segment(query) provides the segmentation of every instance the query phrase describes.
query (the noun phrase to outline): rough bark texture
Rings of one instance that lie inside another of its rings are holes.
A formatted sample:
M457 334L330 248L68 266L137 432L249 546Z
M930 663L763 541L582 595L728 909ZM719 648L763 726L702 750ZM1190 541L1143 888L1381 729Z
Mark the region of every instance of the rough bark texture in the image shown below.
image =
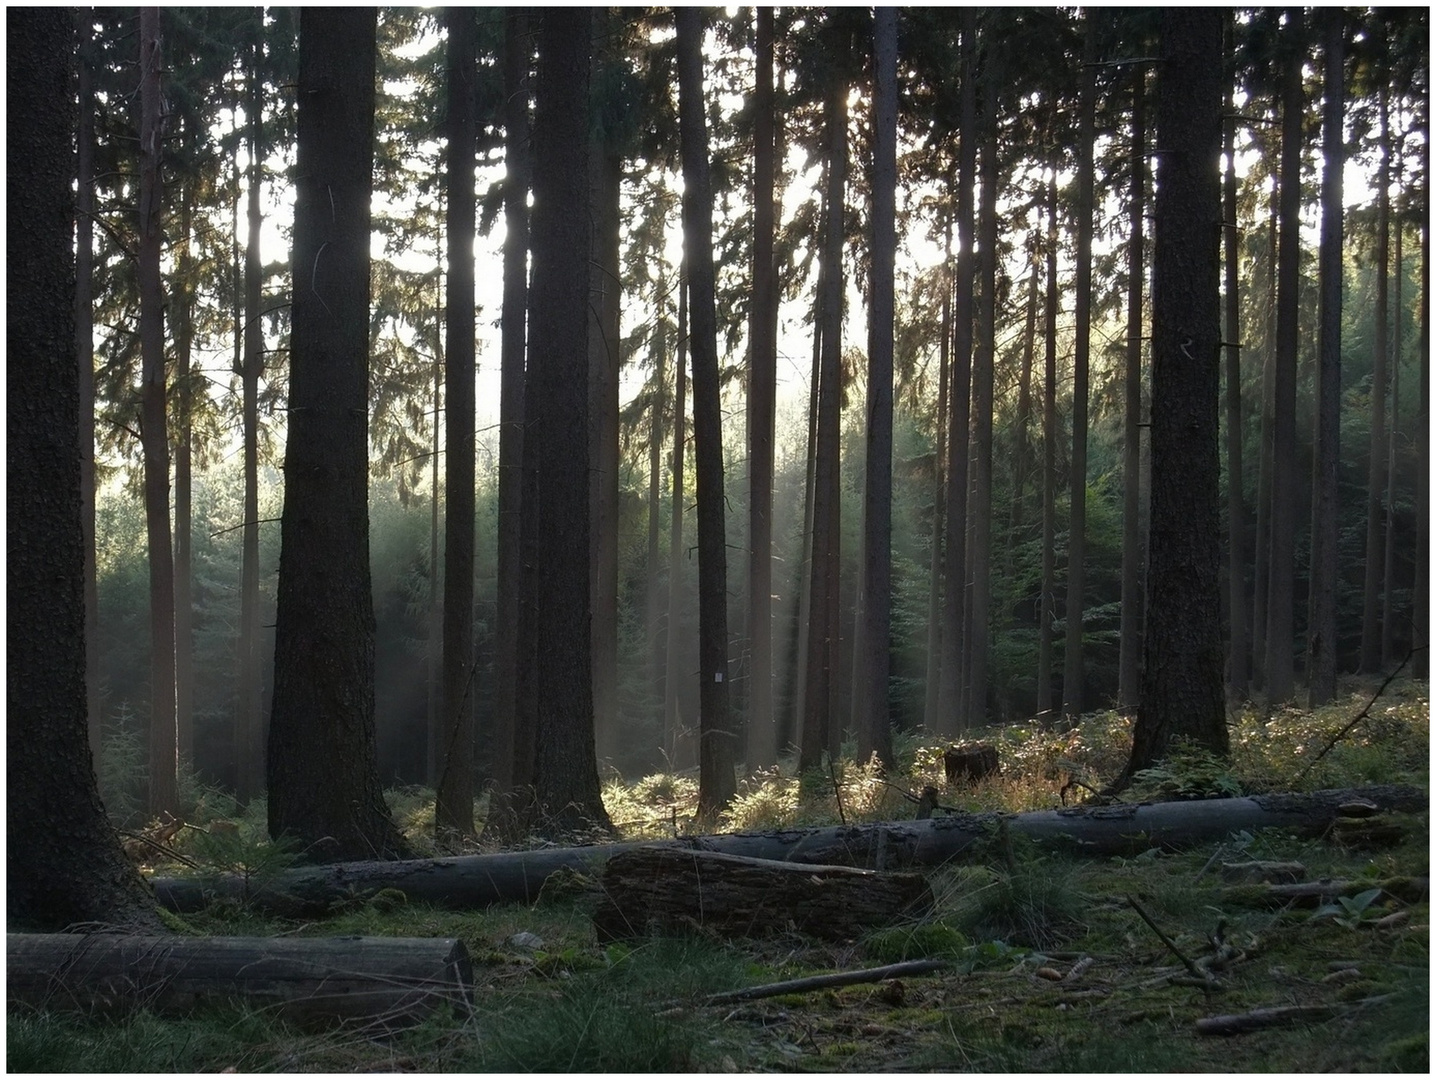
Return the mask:
M72 140L75 118L70 82L72 16L63 8L19 8L6 13L8 56L6 87L9 121L7 259L26 272L7 274L7 470L6 474L7 592L7 924L55 931L77 922L132 923L158 929L150 895L123 854L98 798L88 738L86 692L78 382L75 366Z
M1174 738L1183 737L1224 756L1227 750L1220 594L1218 416L1219 356L1218 249L1221 206L1216 163L1220 149L1221 101L1221 13L1216 9L1171 9L1164 15L1161 34L1163 60L1158 74L1157 135L1164 152L1159 161L1155 207L1153 277L1152 484L1147 603L1142 692L1127 775L1160 761Z
M408 847L388 816L375 763L374 630L368 539L369 236L377 14L371 9L306 8L301 12L297 178L294 232L289 418L276 625L275 683L268 753L268 817L271 836L293 835L321 860L401 855Z
M477 40L474 10L455 6L444 13L448 27L447 70L448 145L446 158L447 266L445 328L445 503L442 641L443 668L436 815L437 831L473 834L474 753L475 382L474 279L476 105L474 91Z
M697 8L684 8L677 11L681 149L684 180L683 215L685 249L688 262L692 353L699 562L700 814L713 814L729 803L735 792L736 741L730 714L727 650L727 588L723 462L712 237L712 195L709 177L708 142L704 112L702 45L703 15Z
M1144 558L1141 530L1141 424L1144 257L1144 226L1147 161L1145 88L1147 73L1145 64L1133 67L1129 208L1127 324L1125 367L1123 462L1123 523L1118 710L1128 714L1135 711L1140 694L1141 666L1141 633L1144 602L1141 571Z
M1429 350L1430 224L1429 215L1421 230L1420 325L1418 351L1420 362L1419 406L1415 445L1418 466L1416 508L1417 527L1411 635L1412 645L1418 650L1413 657L1413 676L1427 678L1429 670L1429 580L1430 537L1429 458L1430 441L1429 384L1430 360ZM1429 206L1430 190L1429 138L1421 143L1422 190Z
M602 899L592 918L599 941L634 938L694 929L741 937L761 937L785 933L791 929L832 940L849 940L873 929L926 915L936 903L930 886L922 873L883 873L840 866L812 866L703 851L650 847L619 854L605 863L601 880Z
M1338 488L1341 387L1341 317L1343 264L1342 169L1345 158L1343 139L1343 67L1344 33L1342 9L1333 7L1322 15L1326 24L1322 207L1319 265L1320 313L1316 383L1316 424L1313 456L1311 558L1306 668L1308 687L1308 706L1313 709L1335 700L1337 688L1337 618L1339 493Z
M199 911L216 896L245 896L260 908L291 916L323 914L337 900L368 896L384 888L400 889L409 900L465 910L503 902L531 902L539 897L549 875L562 870L587 872L614 856L644 848L710 852L795 863L891 869L940 865L955 859L978 863L991 857L996 825L1005 820L1011 833L1026 836L1045 847L1084 857L1134 855L1153 848L1172 850L1221 840L1234 831L1286 827L1311 836L1323 834L1339 816L1343 805L1359 798L1390 811L1424 812L1429 802L1426 790L1412 787L1372 787L1299 794L1039 811L1015 815L957 814L924 820L786 830L771 833L714 835L660 843L637 842L392 862L357 862L289 871L258 893L234 875L210 879L155 879L158 901L174 911Z
M873 50L874 83L873 124L875 145L872 186L871 295L869 317L866 479L864 492L864 603L863 652L858 658L865 690L866 715L856 716L858 761L865 762L875 753L886 768L894 765L889 695L892 573L891 531L892 513L894 294L897 103L897 9L879 6L874 13Z
M593 725L590 554L588 326L590 227L588 207L590 150L588 117L592 14L588 8L545 9L539 24L533 148L532 278L529 299L530 345L525 404L525 453L533 459L532 514L524 513L532 532L533 613L533 651L520 659L530 665L532 712L520 719L534 728L534 829L546 836L610 825L600 797Z
M140 9L140 174L138 200L138 279L140 299L139 331L142 359L140 402L145 514L149 568L150 706L148 777L149 785L148 810L153 815L178 813L176 728L175 723L174 572L170 516L169 444L166 415L167 386L164 352L164 295L160 267L162 243L161 214L163 199L160 162L165 133L160 81L162 65L160 9L149 7Z
M280 938L35 934L7 934L6 985L8 1001L38 1009L112 1015L143 1008L160 1015L185 1015L196 1007L237 1001L303 1027L359 1022L381 1028L409 1025L447 1006L466 1014L473 1001L473 966L463 941L450 938Z
M756 11L756 37L754 189L753 290L751 345L749 456L749 532L748 629L750 656L746 760L750 770L776 763L779 748L773 701L772 612L772 528L778 313L779 297L777 271L773 255L775 219L774 10L766 6Z

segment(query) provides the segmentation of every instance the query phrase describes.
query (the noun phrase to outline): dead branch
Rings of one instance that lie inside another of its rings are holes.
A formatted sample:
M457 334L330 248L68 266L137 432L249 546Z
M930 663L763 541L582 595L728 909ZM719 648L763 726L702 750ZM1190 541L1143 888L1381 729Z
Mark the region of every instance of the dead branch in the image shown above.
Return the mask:
M722 1004L817 990L832 987L878 982L904 975L928 974L949 967L951 962L945 960L925 959L900 962L875 968L835 972L715 994L707 998L707 1004Z

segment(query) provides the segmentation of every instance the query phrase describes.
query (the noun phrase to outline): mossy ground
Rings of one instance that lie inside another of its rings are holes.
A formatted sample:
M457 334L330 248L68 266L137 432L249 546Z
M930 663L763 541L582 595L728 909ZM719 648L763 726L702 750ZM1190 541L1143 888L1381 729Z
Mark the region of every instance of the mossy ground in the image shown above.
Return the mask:
M1248 906L1220 875L1221 861L1299 860L1309 875L1374 882L1429 874L1428 815L1402 817L1399 843L1375 850L1267 831L1180 853L1081 862L1019 846L1012 862L947 867L931 874L939 905L926 920L835 945L783 932L767 939L724 941L702 936L629 945L598 945L589 923L592 893L564 889L532 906L511 905L461 913L418 907L384 895L316 923L286 923L231 906L173 922L182 932L308 935L460 936L475 959L476 1007L468 1017L443 1016L379 1042L347 1031L301 1032L241 1006L214 1007L179 1021L139 1013L117 1021L9 1011L6 1062L10 1071L491 1071L606 1072L658 1071L1399 1072L1429 1069L1429 902L1379 901L1354 920L1308 909ZM1360 687L1331 710L1234 717L1232 763L1215 769L1199 755L1176 755L1150 785L1238 785L1245 791L1429 782L1426 684L1409 682L1393 686L1349 737L1297 782L1297 773L1367 701L1373 688ZM1070 778L1094 784L1117 773L1125 755L1126 722L1104 713L1063 735L1019 726L983 733L1002 750L1004 775L975 786L941 790L943 805L1015 811L1055 805ZM911 816L907 794L941 782L940 747L906 739L901 778L888 785L874 770L844 762L836 769L846 821ZM778 769L746 787L724 827L746 829L837 820L839 798ZM689 777L662 776L604 789L611 814L634 836L690 831L696 791ZM723 1006L706 1003L712 993L815 973L937 956L952 966L935 974ZM1329 1005L1328 1019L1229 1037L1198 1035L1197 1019L1281 1005ZM1216 987L1193 985L1181 963L1136 913L1134 899L1188 959L1203 962L1223 942L1230 959L1213 967ZM394 794L395 813L417 837L432 826L432 804L421 791ZM522 932L542 940L538 947L513 940Z

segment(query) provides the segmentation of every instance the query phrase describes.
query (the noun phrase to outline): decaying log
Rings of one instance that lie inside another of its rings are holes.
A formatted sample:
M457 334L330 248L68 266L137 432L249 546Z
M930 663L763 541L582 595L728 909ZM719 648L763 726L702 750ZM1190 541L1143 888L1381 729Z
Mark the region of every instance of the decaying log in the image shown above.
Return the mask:
M986 858L1000 820L1006 819L1010 833L1080 856L1134 855L1150 848L1175 849L1220 840L1235 832L1279 827L1317 836L1329 828L1342 805L1360 797L1390 811L1423 812L1429 807L1426 791L1416 787L1388 786L1314 793L1051 810L1020 814L950 814L925 820L689 838L656 844L633 843L391 862L353 862L291 870L258 891L232 875L211 879L155 879L158 902L176 911L201 910L215 896L247 896L260 908L291 916L322 913L332 905L370 896L384 887L401 890L409 900L465 910L498 902L534 902L548 877L559 869L593 873L602 862L623 852L651 846L707 851L792 862L891 869L938 865L953 860Z
M1196 1033L1204 1035L1234 1035L1276 1026L1283 1026L1301 1023L1314 1023L1326 1020L1337 1014L1340 1010L1334 1006L1322 1005L1295 1005L1254 1009L1245 1013L1199 1018L1195 1023Z
M601 901L592 918L599 940L625 939L697 927L740 936L761 937L793 927L815 936L836 940L850 939L870 929L928 913L935 901L927 879L921 873L883 873L840 866L813 866L700 851L651 847L619 854L606 862L601 883Z
M412 1022L447 1004L466 1014L473 1001L473 971L468 951L461 940L354 937L290 938L143 936L108 933L76 934L11 934L7 934L7 1001L47 1010L112 1013L143 1007L167 1015L187 1012L197 1005L236 1000L258 1008L272 1008L285 1019L306 1027L356 1021L388 1027Z

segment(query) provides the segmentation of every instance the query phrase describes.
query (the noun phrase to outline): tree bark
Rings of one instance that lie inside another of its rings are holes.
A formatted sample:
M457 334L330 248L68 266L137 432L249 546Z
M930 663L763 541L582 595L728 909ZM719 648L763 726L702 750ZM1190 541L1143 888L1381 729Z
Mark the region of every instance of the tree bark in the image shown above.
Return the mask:
M1235 77L1234 16L1229 13L1225 21L1227 72L1224 89L1223 149L1226 159L1223 190L1225 391L1227 496L1228 593L1227 695L1234 701L1246 701L1250 692L1250 655L1246 616L1245 566L1246 542L1244 495L1242 381L1241 370L1244 345L1240 315L1239 240L1235 146L1236 121L1232 101Z
M683 649L679 626L682 590L684 546L686 416L686 390L688 339L688 285L687 258L685 254L680 270L677 356L675 366L675 398L673 428L672 483L666 649L666 667L664 687L664 744L672 769L688 768L696 763L696 755L692 753L680 709L679 690Z
M37 1009L81 1012L86 1015L123 1013L142 1007L160 1015L186 1015L198 1006L237 1000L299 1026L364 1023L380 1030L412 1024L446 1006L466 1014L473 1002L473 966L463 941L451 938L340 937L336 938L166 937L126 935L11 934L7 935L6 989L9 1001Z
M1343 264L1342 171L1345 158L1343 128L1344 111L1343 80L1344 25L1340 8L1325 11L1325 85L1321 238L1319 262L1320 313L1313 458L1310 583L1306 665L1309 709L1334 702L1337 690L1337 617L1339 492L1338 488L1341 387L1341 320Z
M1421 228L1421 248L1420 311L1418 353L1420 369L1419 412L1416 425L1415 454L1418 465L1416 502L1416 534L1411 635L1413 648L1417 650L1413 658L1413 676L1426 679L1429 672L1429 566L1430 550L1429 448L1429 375L1430 367L1429 344L1429 292L1430 222L1428 217ZM1430 195L1430 161L1429 138L1421 143L1421 190L1428 206Z
M1057 370L1057 317L1059 301L1057 252L1057 192L1055 171L1048 183L1048 227L1046 245L1046 295L1044 307L1044 342L1042 541L1041 589L1038 605L1039 639L1036 705L1039 717L1053 718L1055 701L1052 676L1056 611L1056 531L1057 445L1060 434L1057 421L1056 398Z
M1161 148L1155 204L1153 279L1152 484L1146 632L1141 699L1126 778L1164 758L1174 738L1184 738L1223 757L1227 752L1220 597L1218 414L1219 357L1218 242L1221 220L1220 187L1214 166L1221 146L1221 13L1216 9L1167 9L1161 27L1162 62L1158 76L1157 132Z
M474 12L468 8L447 8L445 15L448 31L446 87L448 138L445 176L447 209L447 290L445 320L445 511L442 638L443 684L435 826L441 839L447 832L468 836L474 833L474 705L475 421L474 242L476 219L475 174L477 33Z
M1142 329L1144 270L1144 227L1147 160L1145 83L1147 76L1145 64L1133 67L1132 114L1129 201L1128 279L1123 454L1123 529L1118 711L1135 712L1140 698L1143 612L1142 573L1144 550L1141 532L1141 455Z
M122 852L98 796L89 741L86 702L84 568L79 430L79 383L75 363L74 157L75 109L71 83L73 16L62 8L23 8L7 14L9 60L6 77L10 146L26 148L7 157L8 211L7 260L26 272L7 274L7 496L7 921L12 927L55 931L82 921L160 929L152 897Z
M730 711L727 654L727 585L721 413L712 244L712 196L709 177L708 140L704 115L702 47L703 17L697 8L682 8L677 11L681 149L684 178L683 217L685 249L687 256L692 335L695 456L696 460L699 563L700 816L714 815L731 801L735 793L735 739Z
M1390 155L1389 94L1385 64L1378 62L1379 142L1376 194L1375 306L1372 375L1369 400L1371 420L1369 440L1362 624L1359 669L1368 675L1379 671L1381 664L1381 602L1384 556L1382 499L1385 487L1386 423L1388 368L1389 281Z
M289 418L276 625L275 681L268 753L268 819L271 836L292 835L322 860L407 854L408 845L389 818L375 762L374 689L374 625L368 542L369 237L376 43L376 12L311 7L301 12L297 171L294 234Z
M948 403L951 379L951 358L953 330L952 220L949 216L944 233L944 256L941 268L942 291L939 354L938 400L935 416L936 441L933 474L933 506L929 545L929 587L925 681L924 725L930 731L943 731L940 697L944 652L942 644L944 608L944 542L946 511L948 444L950 424Z
M1262 382L1259 423L1259 451L1254 546L1252 605L1252 676L1254 688L1265 688L1268 605L1270 594L1272 489L1274 474L1274 452L1276 363L1276 292L1280 197L1279 184L1274 184L1270 200L1266 245L1265 317L1263 321Z
M174 566L175 717L177 763L194 766L194 724L193 491L194 413L197 404L196 385L201 376L191 368L194 322L195 285L191 238L194 194L192 182L182 188L178 251L175 260L175 283L172 299L176 312L174 339L177 399L177 432L175 441L173 562Z

